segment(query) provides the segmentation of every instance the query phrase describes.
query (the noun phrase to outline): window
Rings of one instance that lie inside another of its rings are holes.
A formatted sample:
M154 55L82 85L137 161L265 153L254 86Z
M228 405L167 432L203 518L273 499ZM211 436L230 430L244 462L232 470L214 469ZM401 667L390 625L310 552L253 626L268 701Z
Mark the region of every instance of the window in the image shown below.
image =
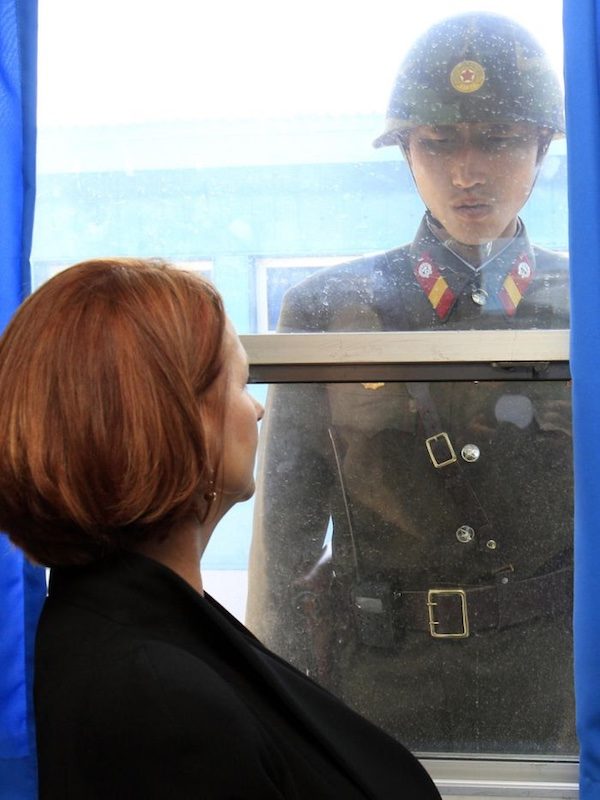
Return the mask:
M467 9L461 0L414 10L382 0L376 4L241 2L210 6L177 0L161 7L128 0L81 5L74 0L40 0L40 84L38 191L32 265L34 286L75 261L109 254L162 257L213 279L250 354L252 382L270 409L262 426L261 470L276 470L317 489L289 509L291 529L313 526L301 569L264 575L261 591L276 577L287 594L323 554L344 565L344 548L372 554L372 564L345 594L345 615L367 641L355 640L357 651L369 653L399 610L377 616L400 593L435 591L418 613L425 641L439 653L465 653L480 636L470 591L521 575L523 558L528 568L523 580L561 572L569 558L571 485L568 465L566 143L550 136L552 107L526 103L535 120L494 119L501 102L487 106L490 119L422 126L418 137L384 123L385 110L400 60L414 41L441 18ZM447 793L529 794L548 790L573 796L575 780L573 739L515 728L513 742L496 742L489 726L474 742L466 733L420 744L429 767ZM392 671L382 646L376 679L365 657L360 693L344 686L357 671L349 662L337 664L336 688L385 725L376 707L394 703L394 686L412 677L418 706L421 684L433 689L439 709L460 707L461 684L491 671L482 705L505 707L503 693L524 713L516 688L497 680L500 659L520 658L497 640L480 661L436 663L441 675L456 671L454 706L441 694L452 689L419 680L423 652L415 644L404 674ZM252 502L231 511L212 539L202 564L208 589L243 619L250 550L254 565L264 541L252 537ZM486 507L500 481L510 541L528 544L493 574L444 573L433 537L439 515L447 517L449 559L464 559L481 544L481 558L502 559L503 545L497 532L484 536ZM482 11L509 15L540 38L556 74L561 74L561 3L547 2L542 20L534 5L480 0ZM445 77L464 103L495 80L472 52ZM564 605L544 630L552 641L552 664L569 659ZM415 549L423 525L422 566L400 584L401 532ZM520 665L548 650L545 638L525 625ZM451 225L439 200L444 175L432 169L445 163L458 196L445 199L458 218ZM304 440L286 450L281 431L297 433L304 397L321 397L306 415ZM503 190L506 227L486 228L486 219ZM326 445L309 464L302 446L314 438L318 421ZM540 532L559 523L562 544L549 553ZM469 480L449 490L444 476L458 464ZM455 513L462 491L479 523ZM255 568L250 570L250 605L261 602ZM454 637L432 641L446 614ZM485 469L490 451L501 455L479 483L469 477ZM382 133L401 146L372 148L372 141ZM494 165L493 180L477 177L483 159ZM265 504L256 503L257 530L265 530ZM354 545L339 533L350 521L355 529ZM562 692L547 699L550 707L571 701ZM279 540L263 559L263 570L281 545ZM347 491L327 491L341 477ZM285 497L274 487L268 501ZM413 103L426 102L420 89Z
M189 259L191 260L178 261L172 262L178 267L185 270L193 272L210 279L212 275L212 263L209 259L201 260L197 260Z
M257 283L257 328L259 333L275 332L280 314L283 297L286 291L314 273L318 270L344 262L347 258L333 256L331 257L282 258L262 258L256 259L255 264Z
M274 380L267 406L255 536L251 559L248 621L258 634L299 666L344 696L345 700L420 752L443 792L474 790L522 795L541 777L568 794L575 791L576 774L568 769L576 750L570 682L570 558L563 545L571 540L570 408L566 332L524 331L509 339L504 331L485 336L473 330L436 335L435 362L418 360L432 355L432 333L346 334L306 337L290 334L288 342L247 336L256 381ZM492 586L464 578L458 587L452 577L489 559L497 562ZM545 619L526 620L542 593ZM501 593L511 587L524 598L504 604ZM521 363L498 359L515 345ZM548 645L531 648L532 637L538 640L546 628ZM549 696L556 698L546 722L542 720ZM329 515L333 518L333 554L327 530ZM281 347L293 363L281 366ZM424 418L431 415L433 428L424 430ZM524 564L534 572L522 581ZM497 615L503 616L503 630L497 630ZM460 362L467 351L475 361ZM487 592L499 600L487 605Z

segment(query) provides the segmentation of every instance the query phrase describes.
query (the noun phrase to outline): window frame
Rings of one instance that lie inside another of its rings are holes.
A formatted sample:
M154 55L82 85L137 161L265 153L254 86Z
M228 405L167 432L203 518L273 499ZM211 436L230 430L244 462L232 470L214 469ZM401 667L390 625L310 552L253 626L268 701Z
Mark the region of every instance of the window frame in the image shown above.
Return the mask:
M248 334L240 337L248 355L251 383L388 380L529 380L533 379L562 380L569 379L569 330L516 330L412 331L364 333Z
M259 335L274 333L273 329L269 328L269 313L268 280L269 270L279 270L309 268L313 268L315 271L347 262L360 257L356 255L331 255L325 256L309 255L304 257L300 256L282 257L256 257L252 259L256 286L256 327Z
M443 797L498 798L529 798L574 800L579 796L578 779L579 768L578 759L574 757L528 760L519 756L510 756L488 759L471 756L448 758L422 757L421 762L436 784Z

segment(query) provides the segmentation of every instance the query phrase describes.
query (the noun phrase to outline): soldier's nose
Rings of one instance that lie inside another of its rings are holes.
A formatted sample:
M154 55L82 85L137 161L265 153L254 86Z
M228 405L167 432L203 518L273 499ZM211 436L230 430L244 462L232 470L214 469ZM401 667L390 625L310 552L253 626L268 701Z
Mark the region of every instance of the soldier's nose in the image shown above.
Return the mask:
M465 189L471 188L485 183L486 177L481 160L476 152L470 148L466 148L459 152L455 156L451 168L451 176L453 185L458 188Z

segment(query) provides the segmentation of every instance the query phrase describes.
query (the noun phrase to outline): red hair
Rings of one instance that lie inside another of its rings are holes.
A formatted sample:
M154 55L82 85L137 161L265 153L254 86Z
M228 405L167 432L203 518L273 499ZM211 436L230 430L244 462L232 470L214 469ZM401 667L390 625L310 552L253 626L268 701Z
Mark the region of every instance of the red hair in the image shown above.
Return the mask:
M224 395L217 380L222 371L225 315L221 298L209 281L161 262L127 259L83 261L50 279L21 305L0 340L0 528L35 561L50 566L85 563L137 542L168 533L171 525L193 514L205 519L219 461L219 429Z

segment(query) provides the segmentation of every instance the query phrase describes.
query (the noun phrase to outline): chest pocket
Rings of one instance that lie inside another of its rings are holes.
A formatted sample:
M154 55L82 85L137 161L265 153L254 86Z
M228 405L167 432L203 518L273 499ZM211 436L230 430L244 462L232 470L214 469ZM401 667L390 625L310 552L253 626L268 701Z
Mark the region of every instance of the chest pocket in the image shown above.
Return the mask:
M368 382L353 384L332 384L328 386L328 393L332 424L338 428L350 429L369 438L388 430L407 433L414 433L417 423L417 416L415 402L409 395L403 383L393 383Z

